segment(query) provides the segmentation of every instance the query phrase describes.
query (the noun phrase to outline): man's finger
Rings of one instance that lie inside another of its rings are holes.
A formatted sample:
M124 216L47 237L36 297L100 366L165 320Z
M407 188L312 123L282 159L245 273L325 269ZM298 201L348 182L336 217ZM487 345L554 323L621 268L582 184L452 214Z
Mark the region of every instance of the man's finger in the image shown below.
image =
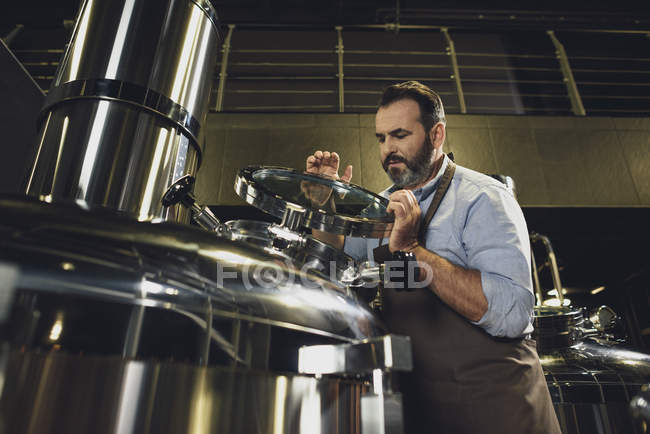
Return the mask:
M396 219L403 219L406 215L406 211L404 206L402 203L394 201L390 201L388 206L387 209L389 211L393 211L395 215Z
M395 192L391 195L389 199L391 203L398 203L403 206L404 213L403 218L407 218L410 217L415 220L419 222L419 218L421 214L421 210L412 192L407 190L400 190Z
M307 168L309 168L311 166L316 166L317 164L317 160L315 156L312 155L307 158L306 163Z
M414 195L412 191L408 190L404 190L405 192L405 196L409 203L410 207L414 209L419 207L417 200Z
M407 192L404 190L397 190L399 191L394 192L389 196L389 200L401 203L404 205L409 205L409 201L408 199Z
M317 150L314 154L314 156L318 159L322 159L323 157L323 152L319 150Z

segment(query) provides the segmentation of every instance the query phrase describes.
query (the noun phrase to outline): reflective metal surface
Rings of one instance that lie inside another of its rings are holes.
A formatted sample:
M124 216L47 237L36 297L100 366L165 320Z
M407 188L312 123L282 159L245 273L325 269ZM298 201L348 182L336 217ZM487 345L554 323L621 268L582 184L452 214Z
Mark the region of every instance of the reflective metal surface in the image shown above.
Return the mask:
M72 434L102 433L178 434L240 433L245 434L301 434L360 433L360 395L370 387L357 381L331 378L318 379L307 376L222 367L198 367L180 363L123 360L118 358L69 355L55 352L40 353L12 351L3 372L5 382L0 408L0 433L34 433L57 432Z
M219 37L214 10L206 0L117 0L88 0L83 3L67 49L47 98L33 166L26 179L25 193L48 201L75 200L125 211L141 220L189 221L189 213L177 206L166 210L159 200L168 185L185 174L195 174L201 159L201 126L205 120L214 65L216 61Z
M129 212L140 220L155 220L188 221L189 212L180 206L164 208L160 200L168 185L167 180L171 181L187 173L194 173L198 167L198 153L190 144L188 137L180 133L164 119L129 105L101 100L67 102L49 114L47 125L41 136L42 143L27 186L27 193L47 201L54 201L66 198Z
M268 253L278 255L282 258L295 264L296 267L305 271L311 271L337 282L345 283L353 280L357 277L358 271L354 259L335 248L308 235L298 235L295 242L283 242L281 235L276 232L280 229L276 225L266 222L247 220L234 220L226 223L231 239L245 242L265 248Z
M222 235L227 229L220 221L210 210L207 206L198 203L192 192L195 181L194 177L190 175L185 175L175 181L164 193L162 199L162 203L164 207L170 207L176 204L180 203L186 208L190 209L192 215L192 219L200 226L205 229L216 233Z
M556 296L558 300L559 306L565 306L564 298L558 265L552 244L547 236L532 232L530 235L530 239L531 243L540 242L544 245L546 252L548 261L550 265L550 269L554 287L556 290Z
M641 434L647 432L645 428L634 420L630 412L630 401L639 391L642 385L650 381L650 355L639 352L625 346L622 339L616 336L616 314L610 307L602 306L591 312L581 308L567 305L568 299L562 299L563 290L555 256L550 240L545 236L533 233L530 242L540 241L544 244L547 258L541 263L549 265L557 300L545 300L545 304L552 301L554 306L542 305L544 291L540 285L538 271L533 255L533 275L538 305L534 308L533 323L535 329L532 335L536 340L538 351L556 413L564 434L601 433Z
M611 307L603 305L589 312L588 317L592 325L597 331L601 332L605 332L615 327L617 323L618 316Z
M80 80L104 78L138 85L158 92L181 106L202 123L205 116L212 76L218 49L218 29L215 21L216 13L207 0L87 0L82 5L71 39L53 83L53 87Z
M67 433L137 432L142 433L371 433L374 426L388 426L398 434L402 423L400 397L391 391L388 372L410 368L410 347L406 338L390 337L376 338L386 333L382 325L353 293L313 273L306 273L253 245L216 236L201 229L167 223L140 222L106 209L82 209L72 204L48 203L22 197L0 197L0 282L7 314L0 317L0 337L5 344L0 359L0 432L46 432L53 427ZM325 347L346 348L346 365L334 372L320 372L317 376L299 375L301 348Z
M240 171L235 182L235 191L246 202L281 219L286 220L288 208L296 225L337 234L370 237L386 237L392 228L393 217L387 213L388 200L358 186L302 173L290 168L251 166Z
M650 355L644 354L605 342L589 339L585 339L574 346L541 354L540 358L544 371L549 389L563 433L622 433L639 434L644 433L630 416L629 407L630 400L639 392L643 384L650 381Z
M299 356L298 371L302 373L315 374L358 374L371 373L376 370L403 371L412 371L412 359L410 337L394 335L387 335L382 337L368 339L361 342L349 344L319 345L300 347Z
M116 330L141 335L147 330L156 336L156 320L166 330L173 330L174 321L196 338L192 339L178 335L179 345L190 346L191 360L211 364L211 360L203 361L201 348L208 336L221 353L228 354L229 348L238 345L235 330L244 323L251 332L274 333L276 328L310 336L325 337L341 342L351 342L382 334L385 329L365 305L343 287L312 273L306 273L251 245L213 236L200 229L165 223L158 224L140 223L127 217L100 210L89 212L70 205L45 203L21 198L1 198L0 203L0 261L18 267L21 271L18 283L14 324L20 324L12 336L23 345L50 348L58 342L47 339L60 311L74 319L80 315L92 323L93 315L104 318L95 324L108 341L85 340L78 350L91 353L90 348L110 348L109 354L121 353L124 344ZM22 333L35 327L37 334ZM68 329L64 318L62 337ZM291 364L297 363L297 351ZM248 351L264 350L262 346ZM29 312L38 310L36 317Z
M630 407L632 414L635 418L641 422L641 425L647 428L650 423L650 384L645 384L647 385L642 386L640 393L633 398L630 403Z
M534 307L533 323L534 329L532 336L536 341L538 353L545 353L560 348L565 348L573 345L578 342L581 336L581 328L584 322L584 314L582 309L569 307L551 307L547 306L541 307Z
M404 433L403 412L401 394L392 389L391 374L398 371L409 371L413 369L410 338L405 336L388 335L378 338L374 338L351 344L312 345L299 348L298 372L320 375L333 374L359 375L364 374L372 374L372 388L361 397L361 425L363 434L400 434Z

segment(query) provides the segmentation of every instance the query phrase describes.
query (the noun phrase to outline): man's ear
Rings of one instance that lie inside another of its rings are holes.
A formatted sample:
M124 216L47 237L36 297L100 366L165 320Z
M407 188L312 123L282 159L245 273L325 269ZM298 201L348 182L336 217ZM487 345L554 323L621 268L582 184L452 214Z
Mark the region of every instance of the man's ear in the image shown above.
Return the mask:
M435 149L441 148L444 143L446 135L445 123L439 122L433 126L429 131L429 137L432 144Z

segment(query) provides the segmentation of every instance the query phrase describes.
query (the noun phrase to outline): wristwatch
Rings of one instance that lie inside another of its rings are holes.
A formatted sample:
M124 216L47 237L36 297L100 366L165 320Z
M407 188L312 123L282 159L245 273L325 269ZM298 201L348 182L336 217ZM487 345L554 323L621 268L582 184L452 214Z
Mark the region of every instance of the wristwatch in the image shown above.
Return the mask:
M413 252L403 251L396 251L392 253L391 263L385 265L391 265L396 268L391 271L391 269L385 270L385 282L390 282L391 287L399 291L400 290L413 291L409 284L410 283L419 282L420 271L415 254Z

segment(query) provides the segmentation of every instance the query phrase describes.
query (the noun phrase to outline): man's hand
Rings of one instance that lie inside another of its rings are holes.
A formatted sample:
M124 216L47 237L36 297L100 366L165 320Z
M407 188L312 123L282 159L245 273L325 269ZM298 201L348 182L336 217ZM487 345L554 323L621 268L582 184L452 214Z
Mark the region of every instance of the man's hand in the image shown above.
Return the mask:
M352 175L352 166L348 165L345 170L343 176L339 177L338 172L340 161L340 157L336 152L322 151L318 150L312 155L307 158L306 163L306 173L315 174L327 177L331 179L338 180L345 182L350 182Z
M395 219L389 240L389 251L394 252L400 250L410 251L418 245L417 242L421 216L421 209L415 197L411 191L402 189L392 193L389 199L387 211L394 213Z
M340 161L340 157L336 152L322 151L318 150L306 159L306 173L324 176L328 178L345 182L350 182L352 175L352 167L350 164L345 170L343 176L339 177L338 172ZM344 236L332 234L316 230L312 230L312 235L317 239L331 245L340 250L344 248ZM319 203L323 201L323 192L317 196L314 191L309 191L308 186L301 183L301 189L309 197L313 195L314 199L318 196L315 202ZM331 189L330 189L327 199L331 193Z
M488 309L488 302L482 288L481 273L477 270L463 268L428 250L418 244L418 236L421 219L421 210L411 190L399 190L390 195L388 211L394 213L395 219L389 240L389 251L394 252L399 250L414 252L420 267L420 279L429 282L429 288L453 309L471 321L479 321Z

